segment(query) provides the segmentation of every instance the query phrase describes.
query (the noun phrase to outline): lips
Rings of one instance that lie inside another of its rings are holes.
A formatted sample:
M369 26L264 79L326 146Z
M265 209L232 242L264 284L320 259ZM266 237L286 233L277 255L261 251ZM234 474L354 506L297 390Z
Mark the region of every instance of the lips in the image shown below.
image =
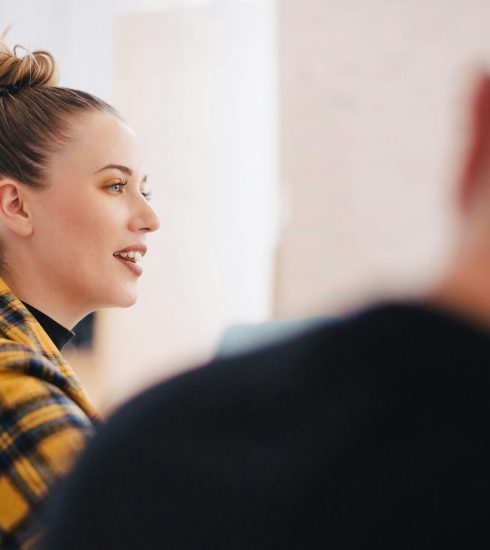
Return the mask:
M141 263L142 258L142 254L138 251L130 251L128 252L123 252L115 253L114 256L118 258L119 258L136 263Z
M141 260L146 253L147 249L146 245L138 244L136 245L132 245L113 253L113 255L117 260L123 264L135 274L139 276L142 274Z
M142 266L140 264L130 260L122 258L123 257L116 256L116 260L123 265L128 269L134 274L138 276L142 274L143 270Z
M128 256L128 254L138 252L143 258L146 254L147 250L147 246L143 244L136 244L127 247L123 249L117 251L112 254L115 256Z

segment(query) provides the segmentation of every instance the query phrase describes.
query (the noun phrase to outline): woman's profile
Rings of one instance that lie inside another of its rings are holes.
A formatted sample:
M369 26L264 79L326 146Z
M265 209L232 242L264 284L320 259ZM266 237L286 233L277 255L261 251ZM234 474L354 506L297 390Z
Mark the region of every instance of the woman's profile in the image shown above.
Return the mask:
M18 56L18 47L11 49L6 45L4 32L0 40L0 470L0 548L32 548L42 529L43 505L93 431L96 414L76 376L59 351L72 335L72 327L90 312L106 307L124 307L134 304L138 279L142 272L141 259L146 251L146 235L158 228L158 219L148 203L147 179L142 166L134 133L111 106L91 94L57 86L56 63L50 52L39 51Z

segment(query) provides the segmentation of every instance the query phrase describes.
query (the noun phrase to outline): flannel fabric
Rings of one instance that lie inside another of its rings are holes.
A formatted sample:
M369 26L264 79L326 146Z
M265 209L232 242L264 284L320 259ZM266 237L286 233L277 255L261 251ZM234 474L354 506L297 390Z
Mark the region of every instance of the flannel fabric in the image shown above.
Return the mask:
M2 550L34 548L42 530L43 506L47 502L47 497L70 467L73 460L82 449L87 438L93 433L96 414L74 373L41 326L0 277L0 546Z

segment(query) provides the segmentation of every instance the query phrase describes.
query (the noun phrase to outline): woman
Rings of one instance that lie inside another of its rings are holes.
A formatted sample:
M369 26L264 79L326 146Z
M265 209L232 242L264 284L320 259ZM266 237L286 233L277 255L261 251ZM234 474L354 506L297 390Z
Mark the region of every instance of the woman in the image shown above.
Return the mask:
M158 219L148 203L147 179L143 172L135 135L112 107L90 94L56 86L56 64L49 52L37 51L22 57L6 46L3 34L0 45L0 441L0 548L31 548L38 537L42 522L42 505L92 432L96 415L76 377L59 352L70 335L72 327L87 314L99 308L132 305L136 298L136 283L142 272L141 259L146 253L146 234L158 228Z

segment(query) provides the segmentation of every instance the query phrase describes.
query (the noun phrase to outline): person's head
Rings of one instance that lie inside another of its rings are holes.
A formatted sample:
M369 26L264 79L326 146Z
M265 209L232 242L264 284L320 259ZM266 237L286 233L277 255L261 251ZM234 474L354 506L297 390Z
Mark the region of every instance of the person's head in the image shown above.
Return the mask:
M135 134L110 105L88 93L57 86L55 61L48 52L38 51L22 56L7 47L2 36L0 48L0 273L22 300L53 314L62 322L71 324L91 311L104 307L131 305L135 300L139 263L121 259L117 252L144 251L146 234L158 228L158 219L147 201L148 188Z
M469 121L463 158L461 176L459 180L459 202L464 222L471 224L475 223L477 218L481 216L490 225L490 218L488 214L490 210L490 75L485 72L481 72L475 81L470 98L468 111Z
M481 71L473 83L470 94L465 95L467 102L463 107L467 118L460 162L460 168L456 180L456 204L459 215L459 223L455 250L440 281L429 291L426 297L449 308L483 322L486 326L490 326L490 75L485 71Z

